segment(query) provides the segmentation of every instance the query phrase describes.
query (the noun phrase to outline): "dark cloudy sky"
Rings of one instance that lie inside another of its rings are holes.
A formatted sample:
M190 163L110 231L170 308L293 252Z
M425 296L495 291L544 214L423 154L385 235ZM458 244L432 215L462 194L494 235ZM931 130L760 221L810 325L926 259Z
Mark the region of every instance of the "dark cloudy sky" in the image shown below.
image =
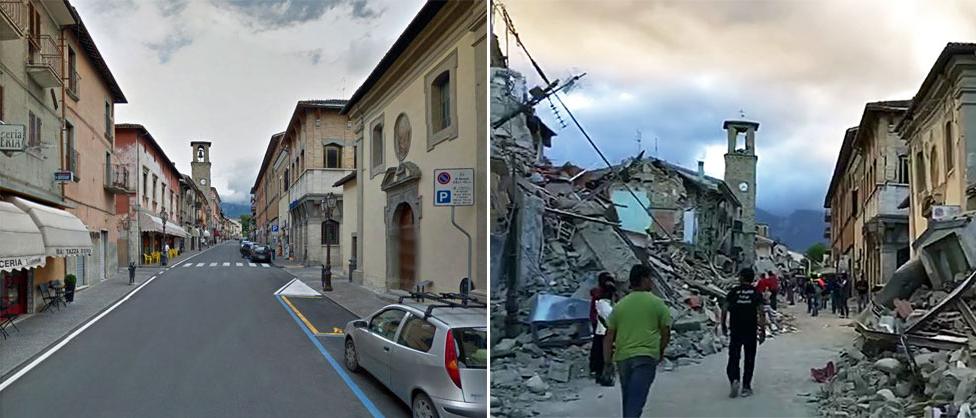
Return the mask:
M348 98L422 6L422 0L191 0L72 0L130 103L116 107L116 121L144 124L183 173L189 173L190 140L212 140L213 183L225 201L246 202L270 136L284 129L298 99Z
M652 155L656 137L659 157L693 168L703 158L708 174L722 178L726 145L722 122L744 111L747 118L761 123L757 138L759 207L778 213L820 208L845 129L858 123L865 101L911 99L946 42L976 42L976 0L911 1L883 0L769 1L550 1L508 0L504 2L525 44L550 78L564 78L580 72L588 73L580 87L568 95L567 103L614 163L637 152L636 133L640 129L644 149ZM590 168L601 164L573 125L561 130L545 103L539 107L558 135L549 156L559 162L568 160ZM513 67L527 76L532 84L540 81L511 38L508 45ZM499 19L496 29L504 52L506 44Z

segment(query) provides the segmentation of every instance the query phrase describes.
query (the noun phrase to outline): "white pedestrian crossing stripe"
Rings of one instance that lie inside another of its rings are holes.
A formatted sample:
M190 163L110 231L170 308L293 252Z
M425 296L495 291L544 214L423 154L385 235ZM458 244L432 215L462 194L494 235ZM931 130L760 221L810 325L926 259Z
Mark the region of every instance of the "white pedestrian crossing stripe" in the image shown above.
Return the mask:
M262 263L261 266L264 267L269 267L269 265L264 263Z
M256 264L252 263L248 263L250 267L256 267Z
M241 262L237 262L235 263L237 267L241 267L243 264Z
M215 262L213 262L208 265L212 267L213 267L217 265L217 263Z
M193 263L186 263L188 264L184 264L183 267L192 267L193 265Z
M224 261L223 266L227 267L225 266L230 266L230 263L229 262L225 262Z
M199 263L195 266L197 267L201 267L205 265L205 263Z
M271 267L270 263L234 262L210 262L209 265L206 263L189 263L183 264L183 267L206 267L204 266L215 267L219 266L228 267L232 266L241 267L262 267L267 268Z

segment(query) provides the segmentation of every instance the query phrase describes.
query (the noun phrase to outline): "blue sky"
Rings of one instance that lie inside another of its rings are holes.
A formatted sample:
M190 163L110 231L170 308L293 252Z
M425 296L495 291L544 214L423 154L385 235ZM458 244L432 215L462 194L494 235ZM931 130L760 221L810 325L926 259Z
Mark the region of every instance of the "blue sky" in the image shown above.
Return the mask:
M722 178L726 145L722 122L741 113L761 124L757 137L759 207L784 215L795 209L820 209L845 129L858 123L865 102L911 98L946 42L976 42L976 2L968 1L719 1L614 1L610 2L509 0L504 2L524 42L550 78L565 78L581 72L587 73L580 87L566 95L566 102L611 160L617 162L638 152L637 131L641 132L643 150L652 156L657 137L657 156L691 168L704 159L708 174ZM562 130L545 102L537 108L558 135L548 156L557 162L570 161L585 167L599 167L601 163L572 124ZM542 84L511 37L507 43L501 27L495 27L503 51L509 50L512 67L526 75L531 85Z

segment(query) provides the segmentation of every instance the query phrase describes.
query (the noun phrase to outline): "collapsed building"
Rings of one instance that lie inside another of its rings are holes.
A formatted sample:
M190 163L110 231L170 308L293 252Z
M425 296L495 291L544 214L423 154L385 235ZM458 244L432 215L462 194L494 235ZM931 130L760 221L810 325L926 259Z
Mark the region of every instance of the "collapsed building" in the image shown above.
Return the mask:
M733 163L737 178L750 178L749 185L731 189L725 181L705 175L701 163L697 172L642 154L606 169L586 170L569 163L557 167L545 158L544 150L552 144L555 133L538 118L530 104L540 102L553 87L526 90L524 78L517 72L503 67L491 68L491 238L492 416L532 416L531 403L542 400L576 400L578 384L589 384L588 355L590 338L589 295L600 272L610 272L618 282L618 289L626 289L630 268L641 263L653 269L653 290L671 309L673 334L661 366L665 371L698 362L702 357L720 351L728 344L719 331L720 305L728 289L736 283L735 270L755 260L754 218L743 222L744 206L754 215L754 171L745 173ZM753 133L757 123L748 122L747 150L734 148L735 141L730 140L730 152L755 164ZM769 310L769 335L793 330L788 316ZM742 129L740 124L733 124L731 132ZM747 242L754 246L746 250L741 246Z

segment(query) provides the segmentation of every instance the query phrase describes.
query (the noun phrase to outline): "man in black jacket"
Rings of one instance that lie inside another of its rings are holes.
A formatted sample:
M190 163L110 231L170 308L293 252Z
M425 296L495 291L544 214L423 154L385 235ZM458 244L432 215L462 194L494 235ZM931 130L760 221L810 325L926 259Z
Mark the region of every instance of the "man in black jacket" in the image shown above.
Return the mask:
M755 272L749 268L743 268L739 274L739 285L730 290L726 297L721 316L721 327L724 335L728 335L731 328L727 374L731 387L730 397L739 397L740 381L740 373L739 364L742 351L744 351L744 368L741 378L741 395L746 398L752 394L751 382L754 368L757 344L765 339L765 317L763 313L763 298L752 284Z

